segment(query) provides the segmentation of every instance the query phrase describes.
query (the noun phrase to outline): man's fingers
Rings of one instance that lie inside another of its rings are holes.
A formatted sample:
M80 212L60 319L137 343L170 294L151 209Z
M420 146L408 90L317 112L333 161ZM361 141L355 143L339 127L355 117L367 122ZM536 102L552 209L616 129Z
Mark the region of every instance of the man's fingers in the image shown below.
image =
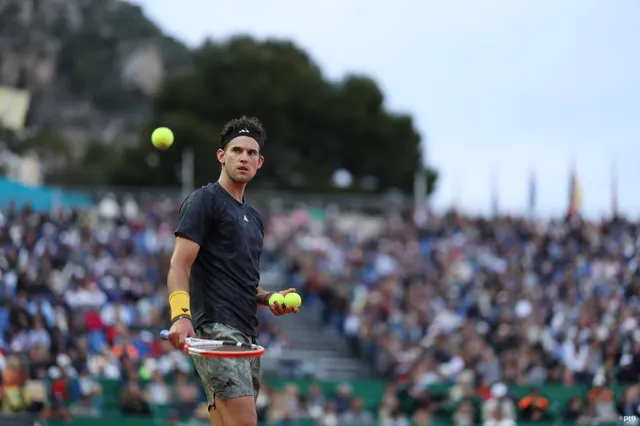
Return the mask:
M278 312L279 304L278 302L274 302L270 307L271 310L274 315L278 316L279 314Z
M277 316L280 316L292 313L296 314L300 311L296 308L292 308L285 305L281 305L278 301L273 301L275 302L269 306L273 314ZM296 291L296 289L290 289L280 293L285 293L287 294Z
M281 295L285 296L287 294L291 293L295 293L296 291L296 289L294 288L290 288L286 290L280 292Z
M169 339L170 343L175 347L173 348L178 348L179 346L179 335L178 335L174 333L169 335Z

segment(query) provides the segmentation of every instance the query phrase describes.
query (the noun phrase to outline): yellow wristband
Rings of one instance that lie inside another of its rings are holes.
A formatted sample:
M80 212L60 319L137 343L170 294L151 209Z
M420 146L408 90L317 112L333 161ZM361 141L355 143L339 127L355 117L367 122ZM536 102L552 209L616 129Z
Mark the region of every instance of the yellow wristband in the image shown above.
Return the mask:
M187 292L183 291L176 291L171 293L169 297L169 302L171 310L171 320L179 316L186 316L191 317L190 304L190 296Z

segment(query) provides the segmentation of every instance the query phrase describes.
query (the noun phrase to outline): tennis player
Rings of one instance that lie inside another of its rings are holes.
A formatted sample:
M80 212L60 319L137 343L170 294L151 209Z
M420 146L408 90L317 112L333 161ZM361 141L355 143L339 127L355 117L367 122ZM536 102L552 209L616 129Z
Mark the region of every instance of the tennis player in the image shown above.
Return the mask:
M182 203L176 232L176 240L168 276L169 299L171 310L171 324L169 339L176 348L182 348L187 337L217 340L232 340L257 344L257 306L269 306L268 300L273 293L266 292L259 286L260 276L259 267L264 235L263 219L259 213L244 200L244 189L264 163L261 151L265 141L265 132L260 122L254 118L241 117L226 124L221 134L217 157L222 169L218 181L196 190ZM257 426L257 417L255 401L259 392L261 371L259 358L241 359L217 359L194 357L195 366L204 386L208 399L211 422L212 426ZM269 308L277 316L299 312L276 303ZM285 295L296 290L288 289L279 293Z

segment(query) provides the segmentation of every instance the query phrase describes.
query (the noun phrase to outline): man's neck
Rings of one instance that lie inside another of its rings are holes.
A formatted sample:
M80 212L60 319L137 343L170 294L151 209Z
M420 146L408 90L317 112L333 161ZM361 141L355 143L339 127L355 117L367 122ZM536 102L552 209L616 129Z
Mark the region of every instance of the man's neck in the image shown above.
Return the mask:
M220 176L218 183L235 199L240 203L243 203L244 189L245 191L246 184L238 183L234 182L223 172Z

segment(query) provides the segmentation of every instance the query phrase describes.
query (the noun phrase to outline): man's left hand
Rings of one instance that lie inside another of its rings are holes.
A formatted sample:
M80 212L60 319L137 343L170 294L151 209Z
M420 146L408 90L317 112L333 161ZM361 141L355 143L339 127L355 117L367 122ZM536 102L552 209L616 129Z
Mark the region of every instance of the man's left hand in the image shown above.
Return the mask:
M277 301L270 305L269 307L273 314L277 316L280 316L292 313L296 314L300 313L299 312L298 308L293 308L284 306L284 305L279 304ZM283 297L290 293L295 293L297 289L293 288L289 288L289 289L275 293L282 295Z

